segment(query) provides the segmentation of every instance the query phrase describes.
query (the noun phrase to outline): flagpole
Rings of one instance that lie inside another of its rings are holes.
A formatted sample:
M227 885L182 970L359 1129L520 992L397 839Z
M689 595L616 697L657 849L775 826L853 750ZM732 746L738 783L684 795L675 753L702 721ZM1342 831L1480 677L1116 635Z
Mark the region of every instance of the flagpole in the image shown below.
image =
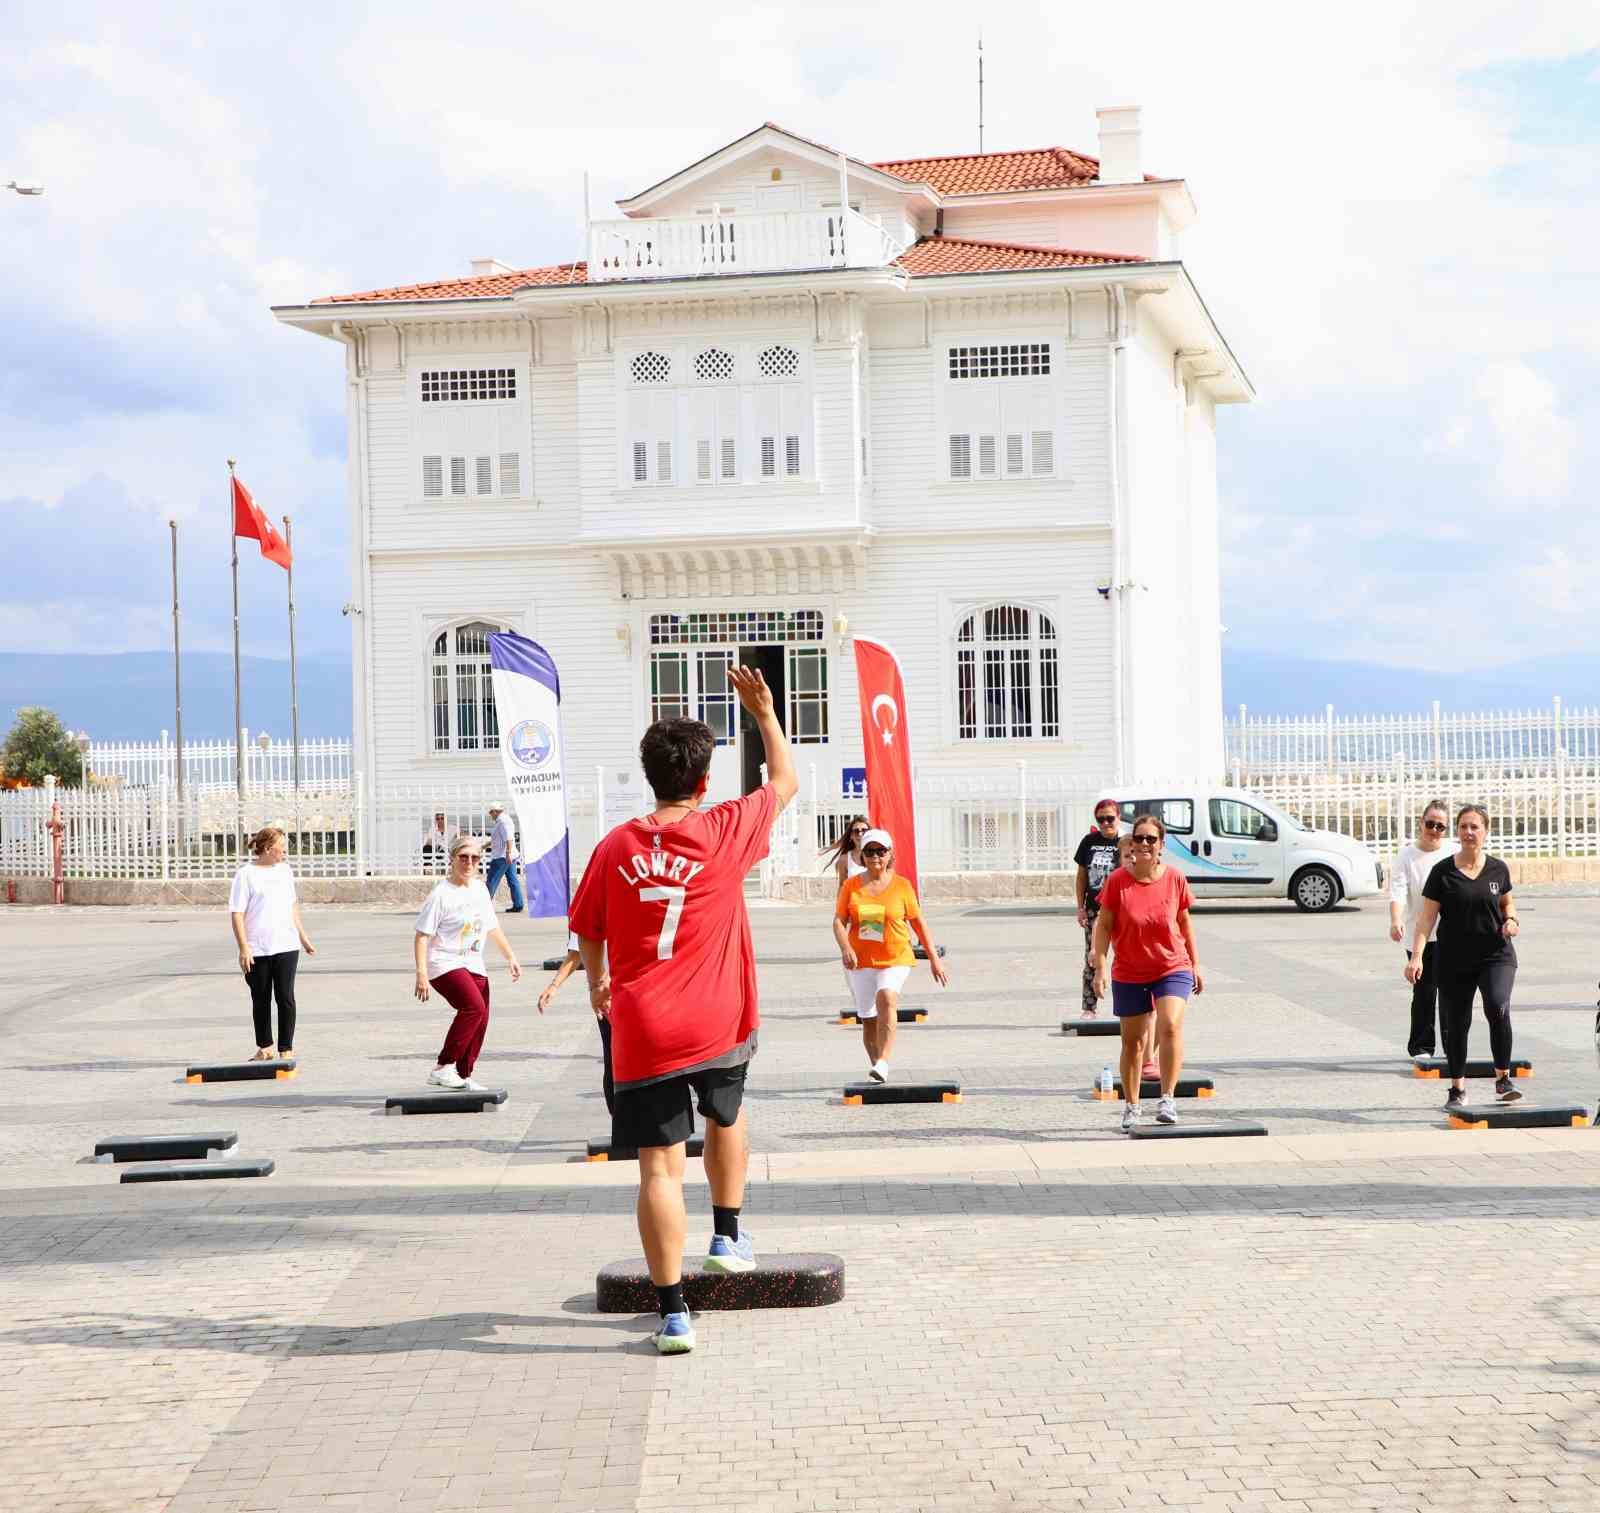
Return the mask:
M177 829L181 846L184 829L185 786L181 686L181 662L178 562L178 532L176 519L169 519L171 539L172 605L175 709L175 728L177 755L175 775L176 783Z
M234 700L234 727L236 754L237 833L241 840L243 835L244 769L245 760L242 718L242 702L240 664L240 635L236 511L233 491L235 460L230 458L227 462L230 478L229 513L233 612Z
M292 779L294 791L298 797L301 781L297 686L295 622L295 605L293 588L292 547L292 532L290 516L284 515L283 520L285 528L285 544L290 560L286 569L287 577L292 749Z

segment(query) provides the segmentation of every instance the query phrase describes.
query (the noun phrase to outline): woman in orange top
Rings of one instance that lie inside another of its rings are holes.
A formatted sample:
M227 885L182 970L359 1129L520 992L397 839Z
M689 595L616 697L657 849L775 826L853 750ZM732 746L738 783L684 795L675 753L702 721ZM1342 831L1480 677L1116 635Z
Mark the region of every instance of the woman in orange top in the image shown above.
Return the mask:
M893 873L893 840L886 830L871 829L861 839L861 855L867 871L846 881L838 894L833 931L856 1003L872 1079L881 1083L889 1080L889 1055L895 1037L900 993L915 961L909 937L914 930L926 951L935 980L942 986L947 983L947 975L911 884Z

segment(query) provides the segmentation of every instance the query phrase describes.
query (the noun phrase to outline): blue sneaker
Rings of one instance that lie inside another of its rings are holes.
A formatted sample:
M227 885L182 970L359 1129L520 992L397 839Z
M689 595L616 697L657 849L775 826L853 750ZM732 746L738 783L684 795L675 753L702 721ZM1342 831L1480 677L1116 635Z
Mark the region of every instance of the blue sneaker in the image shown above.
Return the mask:
M652 1336L659 1354L665 1355L687 1353L693 1350L695 1343L695 1335L690 1315L687 1311L667 1314L662 1320L660 1329Z
M713 1235L704 1268L706 1272L730 1273L750 1272L756 1268L757 1262L754 1254L752 1237L742 1230L737 1240L730 1240L724 1236Z

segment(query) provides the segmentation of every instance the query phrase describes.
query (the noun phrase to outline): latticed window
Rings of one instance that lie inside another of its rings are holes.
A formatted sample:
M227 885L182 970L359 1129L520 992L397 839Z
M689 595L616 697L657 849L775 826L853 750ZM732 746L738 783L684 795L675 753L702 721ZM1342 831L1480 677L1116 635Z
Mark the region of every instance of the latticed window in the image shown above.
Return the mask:
M728 644L736 645L769 644L803 641L823 641L825 631L823 613L817 610L793 611L765 609L746 611L711 611L686 614L655 614L649 621L649 638L652 645Z
M794 744L822 744L828 740L828 673L826 648L819 646L796 646L789 649L787 686L788 702L787 736Z
M496 750L499 746L499 731L489 659L488 636L503 628L482 622L471 622L440 632L434 640L430 661L432 724L432 745L435 752Z
M971 740L1060 739L1061 729L1058 639L1053 622L1038 610L1004 603L969 615L958 629L956 651L958 739Z
M735 360L732 354L720 348L709 348L699 353L694 360L694 372L696 380L703 383L719 383L731 381L735 373Z
M759 355L757 364L760 375L764 378L783 378L797 376L800 366L800 358L797 349L783 345L776 345L764 349Z
M521 498L527 480L531 414L525 391L519 400L518 368L509 366L429 369L419 372L412 421L413 462L423 501L480 501Z
M1050 342L948 347L947 381L942 388L944 466L951 481L1050 478L1057 474L1057 396L1053 381Z
M487 401L502 401L515 399L517 394L516 370L512 368L475 368L454 370L425 371L420 374L420 396L423 403Z
M633 358L630 369L633 382L637 384L659 384L669 382L671 377L671 358L666 354L649 350Z
M949 376L952 380L1047 376L1051 370L1049 343L1022 343L953 347L948 350Z

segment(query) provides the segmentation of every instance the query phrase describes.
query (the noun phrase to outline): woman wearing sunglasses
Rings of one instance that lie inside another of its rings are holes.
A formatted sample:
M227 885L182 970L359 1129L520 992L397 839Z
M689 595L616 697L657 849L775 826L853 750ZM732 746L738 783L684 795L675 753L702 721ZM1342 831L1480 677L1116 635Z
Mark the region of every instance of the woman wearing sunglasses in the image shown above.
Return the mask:
M827 858L826 864L834 868L840 886L854 877L862 874L867 870L861 856L862 842L870 827L867 817L862 814L851 817L840 837L832 846L825 848L822 854Z
M484 1091L470 1076L483 1045L489 1016L490 990L484 962L484 941L491 938L508 964L512 983L520 980L520 964L498 922L490 896L479 871L484 847L475 836L457 835L449 846L449 874L437 884L420 912L414 925L415 995L419 1002L427 1002L432 988L456 1011L428 1083L441 1088Z
M1427 942L1437 925L1437 960L1435 966L1441 1032L1451 1083L1445 1108L1454 1110L1465 1104L1465 1072L1474 997L1481 995L1496 1076L1495 1096L1505 1104L1522 1098L1510 1076L1513 1042L1509 1005L1518 964L1513 942L1520 929L1508 866L1486 851L1489 822L1486 810L1476 804L1464 806L1456 816L1457 853L1441 861L1428 873L1405 976L1414 985L1421 979Z
M1164 1126L1178 1123L1174 1093L1183 1063L1183 1017L1187 999L1204 987L1190 916L1192 894L1181 872L1163 864L1164 823L1156 816L1142 812L1132 821L1132 866L1115 870L1103 885L1094 939L1096 997L1104 997L1108 988L1107 950L1115 949L1115 963L1109 984L1121 1032L1120 1071L1125 1101L1121 1129L1130 1133L1140 1122L1141 1051L1153 1014L1158 1048L1161 1093L1156 1118Z
M889 1056L896 1034L900 992L915 962L910 937L914 930L926 951L935 981L946 986L947 975L911 884L893 873L893 838L883 829L869 829L862 839L861 852L866 872L845 882L838 893L833 929L861 1023L871 1079L886 1083L890 1077Z
M1424 901L1423 889L1436 864L1455 853L1456 844L1444 842L1449 828L1449 812L1443 800L1429 801L1421 815L1416 841L1400 850L1390 878L1390 940L1406 944L1408 963L1410 945ZM1432 1058L1443 1037L1436 1041L1435 1030L1437 995L1434 961L1438 931L1436 923L1423 949L1420 975L1412 987L1411 1012L1407 1054L1414 1059Z

